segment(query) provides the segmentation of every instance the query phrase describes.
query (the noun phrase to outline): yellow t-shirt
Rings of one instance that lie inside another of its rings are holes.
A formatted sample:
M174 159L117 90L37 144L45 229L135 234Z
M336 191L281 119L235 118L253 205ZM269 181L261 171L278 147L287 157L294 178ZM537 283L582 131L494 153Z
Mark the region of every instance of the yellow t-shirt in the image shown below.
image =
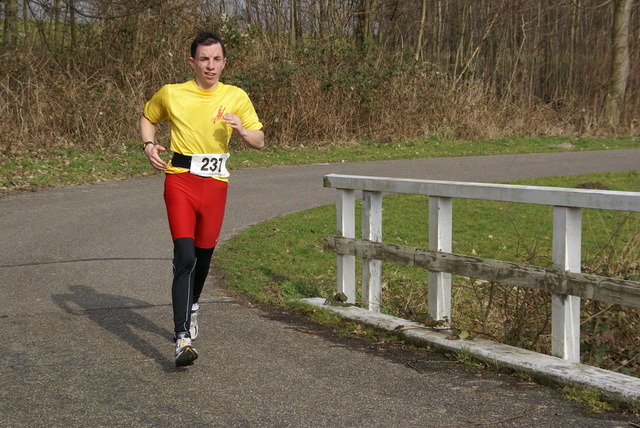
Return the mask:
M144 110L144 116L154 124L166 120L171 120L171 138L170 151L188 156L196 154L222 154L228 152L228 147L232 132L232 128L222 119L223 115L229 113L236 114L241 119L243 127L248 130L262 130L262 125L246 92L236 86L219 83L214 90L202 90L195 81L191 80L184 83L164 85L146 104ZM166 173L172 174L185 172L189 169L174 167L170 162Z

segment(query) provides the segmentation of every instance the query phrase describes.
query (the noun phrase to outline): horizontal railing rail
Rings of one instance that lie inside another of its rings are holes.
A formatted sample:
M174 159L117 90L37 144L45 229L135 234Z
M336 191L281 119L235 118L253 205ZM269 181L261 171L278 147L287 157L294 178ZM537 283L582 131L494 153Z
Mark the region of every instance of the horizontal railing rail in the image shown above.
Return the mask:
M610 303L640 308L640 286L639 282L589 274L585 274L485 258L428 250L421 248L327 235L324 240L324 249L342 255L350 255L367 259L372 259L439 272L445 272L468 277L555 293L575 296Z
M455 182L431 180L420 180L329 174L324 177L324 187L388 193L398 193L424 195L435 197L447 197L524 203L544 205L624 211L640 212L640 192L613 191L594 189L571 189L552 187L545 187L488 183L460 182Z

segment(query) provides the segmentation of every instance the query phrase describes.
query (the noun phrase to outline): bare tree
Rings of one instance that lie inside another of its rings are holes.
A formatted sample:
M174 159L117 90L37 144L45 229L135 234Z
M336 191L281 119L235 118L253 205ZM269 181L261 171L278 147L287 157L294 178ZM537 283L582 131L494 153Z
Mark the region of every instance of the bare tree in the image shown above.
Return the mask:
M422 49L423 39L425 31L425 25L427 14L427 0L422 0L421 17L420 24L416 46L414 59L417 61L419 60Z
M4 0L4 17L3 40L3 44L4 52L11 52L15 47L17 40L17 28L18 6L18 0Z
M605 118L610 125L615 127L619 124L628 80L630 67L629 46L629 26L632 2L634 0L614 0L614 8L612 38L611 72L610 85L605 101Z
M289 0L290 15L289 30L290 42L293 46L301 34L300 22L300 0Z

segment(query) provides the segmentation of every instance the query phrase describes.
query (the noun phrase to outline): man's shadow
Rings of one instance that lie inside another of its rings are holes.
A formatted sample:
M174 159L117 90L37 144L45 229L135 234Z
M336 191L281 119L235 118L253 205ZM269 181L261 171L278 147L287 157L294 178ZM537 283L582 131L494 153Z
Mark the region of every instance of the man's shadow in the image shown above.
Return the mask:
M141 330L154 333L168 340L172 337L172 333L166 329L158 326L145 317L136 312L137 308L154 306L147 302L132 298L110 294L101 293L86 285L74 285L69 287L70 293L53 295L52 300L68 313L76 315L81 314L87 317L101 327L117 336L123 341L139 352L152 358L160 364L165 371L175 371L174 361L170 360L151 343L140 336L137 331Z

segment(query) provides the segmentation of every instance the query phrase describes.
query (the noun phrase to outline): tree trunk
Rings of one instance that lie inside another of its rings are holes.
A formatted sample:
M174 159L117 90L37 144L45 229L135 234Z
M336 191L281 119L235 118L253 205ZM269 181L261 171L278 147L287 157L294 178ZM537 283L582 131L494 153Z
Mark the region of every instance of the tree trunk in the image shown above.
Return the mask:
M290 23L289 21L290 26L289 30L290 42L292 46L296 44L296 30L297 24L296 26L297 16L297 9L298 7L297 0L291 0L290 3Z
M373 19L374 11L376 4L376 0L363 0L362 13L360 21L361 25L361 43L366 43L372 36Z
M18 6L18 0L5 0L4 15L3 48L5 52L12 52L15 48L17 37L17 28Z
M609 125L615 127L619 125L621 116L630 68L629 47L629 25L632 2L634 0L614 0L614 10L612 38L611 76L609 89L605 101L605 107L604 111L605 119Z
M71 52L74 54L77 42L76 29L75 5L74 0L69 0L70 13L69 17L70 33L71 40L70 44Z
M317 2L318 4L318 33L321 39L323 39L326 33L326 27L328 24L327 20L328 22L327 6L323 0Z
M427 12L427 0L422 0L421 20L420 25L416 47L415 55L414 57L417 62L420 58L420 56L422 51L422 47L425 28L425 24Z
M54 44L54 49L61 51L63 50L62 47L57 45L58 41L61 40L60 18L61 6L61 0L54 0L53 9L54 13L53 34L52 41L53 46Z

